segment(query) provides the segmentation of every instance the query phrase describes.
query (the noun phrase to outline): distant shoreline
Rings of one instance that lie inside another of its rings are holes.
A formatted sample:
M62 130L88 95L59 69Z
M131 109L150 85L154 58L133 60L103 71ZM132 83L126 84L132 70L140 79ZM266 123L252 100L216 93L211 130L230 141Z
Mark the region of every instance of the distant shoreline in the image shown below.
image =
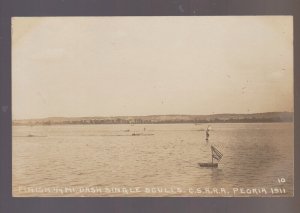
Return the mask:
M14 120L13 123L14 126L30 126L37 125L41 126L56 125L83 125L106 124L170 124L174 124L187 123L196 124L219 123L278 123L278 122L282 123L293 122L294 112L267 112L265 113L241 114L223 114L201 115L161 115L139 116L126 116L104 117L57 117L38 119L34 119Z
M75 124L60 124L56 123L58 124L12 124L12 126L56 126L79 125L87 125L85 126L92 125L129 125L131 124L113 123L93 124L79 124L81 123ZM293 121L283 121L275 122L277 121L269 122L265 121L267 122L216 122L198 123L197 122L196 125L207 124L219 124L223 123L230 124L249 124L253 123L252 124L258 123L256 124L262 123L266 123L264 124L271 123L293 123ZM195 123L191 123L185 122L187 123L141 123L135 124L133 125L151 124L188 124L195 124Z

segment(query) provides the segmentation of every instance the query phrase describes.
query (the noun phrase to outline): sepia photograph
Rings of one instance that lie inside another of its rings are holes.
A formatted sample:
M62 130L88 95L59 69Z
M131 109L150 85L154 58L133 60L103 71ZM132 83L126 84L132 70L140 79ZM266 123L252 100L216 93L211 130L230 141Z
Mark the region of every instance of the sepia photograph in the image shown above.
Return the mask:
M138 16L91 16L87 17L13 17L11 26L12 40L12 197L294 197L294 127L293 16Z

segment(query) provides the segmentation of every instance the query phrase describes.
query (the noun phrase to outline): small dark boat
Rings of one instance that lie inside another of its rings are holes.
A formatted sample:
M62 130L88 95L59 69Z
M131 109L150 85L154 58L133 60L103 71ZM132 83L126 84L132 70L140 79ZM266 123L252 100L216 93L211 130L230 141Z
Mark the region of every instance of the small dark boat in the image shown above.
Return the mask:
M136 133L132 133L132 136L140 136L141 134Z
M132 133L132 136L151 136L155 134L144 134L136 133Z
M199 166L202 167L209 167L214 168L218 167L218 163L214 163L214 159L217 159L215 160L220 161L222 158L223 154L219 151L212 145L211 145L212 161L213 162L207 163L199 163Z
M218 167L218 163L199 163L199 166L202 167L214 167L214 168Z

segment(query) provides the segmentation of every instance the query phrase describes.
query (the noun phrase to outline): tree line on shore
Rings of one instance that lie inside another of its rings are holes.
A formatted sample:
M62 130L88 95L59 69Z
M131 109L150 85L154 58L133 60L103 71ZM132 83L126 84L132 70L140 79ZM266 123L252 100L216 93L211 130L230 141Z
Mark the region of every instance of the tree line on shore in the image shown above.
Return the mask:
M226 115L218 116L214 115L210 116L206 116L206 118L200 118L196 116L141 116L125 117L94 118L76 118L52 119L50 118L46 119L42 119L13 121L13 125L74 125L78 124L80 125L107 124L161 124L184 123L193 123L197 124L204 123L261 123L284 122L293 122L293 114L290 113L286 114L277 114L268 115L256 114L252 116L246 115L248 116Z

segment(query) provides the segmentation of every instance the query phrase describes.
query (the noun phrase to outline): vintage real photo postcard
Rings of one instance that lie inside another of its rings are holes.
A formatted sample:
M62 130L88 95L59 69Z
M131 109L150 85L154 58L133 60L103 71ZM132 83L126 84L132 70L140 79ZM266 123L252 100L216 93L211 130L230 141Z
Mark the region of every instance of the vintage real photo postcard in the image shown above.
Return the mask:
M203 17L12 17L12 114L13 118L12 145L12 193L14 197L249 197L292 197L294 193L294 120L293 69L293 16L217 16Z

